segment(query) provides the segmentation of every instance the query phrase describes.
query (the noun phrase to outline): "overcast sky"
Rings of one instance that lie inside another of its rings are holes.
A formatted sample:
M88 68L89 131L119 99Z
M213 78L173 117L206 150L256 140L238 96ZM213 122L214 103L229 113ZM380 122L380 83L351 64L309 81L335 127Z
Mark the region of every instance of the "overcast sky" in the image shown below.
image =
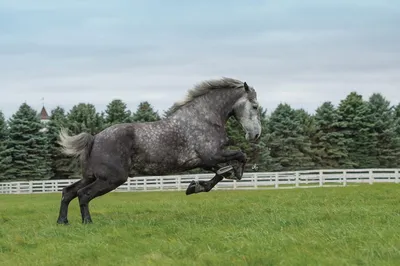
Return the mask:
M176 101L181 99L194 84L205 79L227 76L246 81L258 91L259 99L263 107L271 111L281 102L313 112L323 102L328 100L336 104L354 89L367 98L374 92L380 92L394 104L400 102L400 2L380 0L290 1L241 1L227 0L210 1L162 0L124 1L88 0L82 1L0 0L0 108L8 118L25 101L39 111L41 107L43 97L48 111L59 105L68 110L74 105L81 102L92 102L100 112L112 99L119 98L126 102L131 110L135 110L139 102L147 100L161 113Z

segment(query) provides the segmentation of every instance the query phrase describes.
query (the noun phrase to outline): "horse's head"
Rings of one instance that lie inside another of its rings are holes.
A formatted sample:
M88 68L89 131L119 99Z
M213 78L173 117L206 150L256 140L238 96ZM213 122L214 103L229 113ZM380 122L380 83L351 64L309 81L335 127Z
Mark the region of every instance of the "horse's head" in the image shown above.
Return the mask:
M259 106L257 99L257 94L254 88L248 86L248 84L244 81L244 86L245 92L236 102L233 107L233 115L236 119L243 127L246 133L246 139L252 141L257 141L261 134L261 126Z

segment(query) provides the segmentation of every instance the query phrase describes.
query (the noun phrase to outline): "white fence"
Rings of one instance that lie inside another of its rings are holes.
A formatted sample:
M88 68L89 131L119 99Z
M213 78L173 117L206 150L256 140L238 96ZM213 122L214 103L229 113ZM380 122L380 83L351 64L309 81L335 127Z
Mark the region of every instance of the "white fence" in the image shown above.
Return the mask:
M245 173L241 181L229 180L224 179L213 189L254 189L303 187L326 186L345 186L348 184L370 183L369 184L386 182L393 183L400 183L400 169L353 169L349 170L317 170L286 172L263 172ZM133 177L128 179L126 183L117 188L114 192L162 191L179 191L186 190L189 183L193 180L208 180L213 177L213 174L202 174L198 175L151 176L145 177ZM0 183L0 194L50 193L55 192L61 192L63 188L77 181L78 180L42 180L40 181L31 181L9 182Z

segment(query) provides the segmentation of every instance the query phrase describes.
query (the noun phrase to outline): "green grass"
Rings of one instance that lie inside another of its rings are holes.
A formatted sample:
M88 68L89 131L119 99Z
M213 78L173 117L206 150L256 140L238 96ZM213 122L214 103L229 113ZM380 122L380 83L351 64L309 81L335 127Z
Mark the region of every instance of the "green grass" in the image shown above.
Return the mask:
M393 184L377 184L346 187L251 191L214 191L187 197L183 192L111 193L92 201L91 210L94 223L82 226L76 199L71 203L69 215L70 226L56 225L60 194L10 195L0 195L0 265L230 265L400 265L400 186Z

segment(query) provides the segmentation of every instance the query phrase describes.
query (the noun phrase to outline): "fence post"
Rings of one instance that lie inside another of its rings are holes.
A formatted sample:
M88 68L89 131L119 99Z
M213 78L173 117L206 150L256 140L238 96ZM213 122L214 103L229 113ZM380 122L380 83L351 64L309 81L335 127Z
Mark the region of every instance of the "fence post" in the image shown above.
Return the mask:
M279 186L279 181L278 172L276 172L275 175L275 188L278 188Z
M395 172L395 183L400 183L400 175L399 177L400 173L399 169L398 168Z
M373 184L374 181L373 172L370 168L369 173L369 184Z
M343 186L346 186L347 184L347 171L344 171L343 174Z
M254 172L253 177L254 188L257 188L258 186L258 178L257 173L256 175Z
M324 182L323 181L323 173L321 169L319 172L319 186L322 187Z
M295 187L299 187L300 186L299 173L297 170L295 173Z
M177 180L178 190L179 191L181 191L181 176L179 175Z

